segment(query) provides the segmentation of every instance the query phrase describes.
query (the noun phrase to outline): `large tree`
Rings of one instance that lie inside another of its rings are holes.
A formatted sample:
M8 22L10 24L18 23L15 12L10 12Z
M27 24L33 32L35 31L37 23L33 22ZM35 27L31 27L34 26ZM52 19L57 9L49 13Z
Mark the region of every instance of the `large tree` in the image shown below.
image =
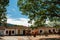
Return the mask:
M50 21L55 21L53 20L57 21L55 20L60 21L60 1L58 0L19 0L18 3L18 5L20 10L20 12L21 10L23 15L27 15L30 20L29 22L32 22L33 19L35 21L34 25L37 26L43 26L46 21L46 20L48 17Z
M6 14L6 10L7 12L6 8L7 4L8 6L9 0L0 0L0 25L2 26L6 26L7 19Z

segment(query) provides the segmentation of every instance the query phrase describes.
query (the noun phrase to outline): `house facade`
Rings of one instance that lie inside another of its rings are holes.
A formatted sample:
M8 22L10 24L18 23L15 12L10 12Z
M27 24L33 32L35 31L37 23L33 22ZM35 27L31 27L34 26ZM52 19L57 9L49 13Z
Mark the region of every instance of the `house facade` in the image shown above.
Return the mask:
M10 35L14 36L12 35L31 35L36 33L37 35L50 34L57 34L59 29L59 28L47 27L41 27L33 29L28 27L20 26L22 27L18 26L20 27L16 26L11 26L13 27L0 27L0 35L12 36Z
M37 33L42 34L54 34L58 33L58 28L46 27L45 27L38 28L39 32Z
M4 35L5 27L0 27L0 36L3 35Z
M11 35L9 36L14 35L24 35L26 33L24 31L29 28L25 27L21 26L23 27L18 27L12 26L14 27L9 27L5 28L4 33L4 35Z
M16 35L17 33L17 29L6 29L5 28L4 35Z

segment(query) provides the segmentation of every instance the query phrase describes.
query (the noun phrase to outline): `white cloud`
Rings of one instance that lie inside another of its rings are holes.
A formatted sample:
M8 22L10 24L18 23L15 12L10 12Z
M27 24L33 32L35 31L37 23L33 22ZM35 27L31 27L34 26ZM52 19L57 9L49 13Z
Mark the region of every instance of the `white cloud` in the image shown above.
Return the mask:
M7 23L19 25L28 26L32 25L28 23L29 19L23 18L16 19L8 18L7 21Z

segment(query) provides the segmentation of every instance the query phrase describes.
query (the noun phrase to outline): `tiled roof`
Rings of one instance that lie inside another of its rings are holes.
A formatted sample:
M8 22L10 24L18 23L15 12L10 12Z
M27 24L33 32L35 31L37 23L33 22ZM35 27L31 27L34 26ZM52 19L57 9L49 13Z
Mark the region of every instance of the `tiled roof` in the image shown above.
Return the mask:
M54 29L54 27L38 27L38 29Z
M0 30L3 30L7 27L0 26Z
M13 26L11 27L6 27L9 29L26 29L30 27L22 26Z

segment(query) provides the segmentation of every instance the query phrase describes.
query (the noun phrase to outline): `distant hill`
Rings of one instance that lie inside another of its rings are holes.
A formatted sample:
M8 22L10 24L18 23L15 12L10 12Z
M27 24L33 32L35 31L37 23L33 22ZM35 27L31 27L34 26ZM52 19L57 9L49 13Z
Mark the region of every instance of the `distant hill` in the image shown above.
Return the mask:
M8 28L9 27L16 26L24 26L22 25L18 25L7 23ZM1 23L0 26L2 26ZM25 27L26 27L26 26L25 25Z
M11 24L7 23L7 26L14 26L14 24Z
M22 25L16 25L8 23L7 22L7 26L11 27L14 26L24 26ZM26 27L26 26L25 25L25 27Z

